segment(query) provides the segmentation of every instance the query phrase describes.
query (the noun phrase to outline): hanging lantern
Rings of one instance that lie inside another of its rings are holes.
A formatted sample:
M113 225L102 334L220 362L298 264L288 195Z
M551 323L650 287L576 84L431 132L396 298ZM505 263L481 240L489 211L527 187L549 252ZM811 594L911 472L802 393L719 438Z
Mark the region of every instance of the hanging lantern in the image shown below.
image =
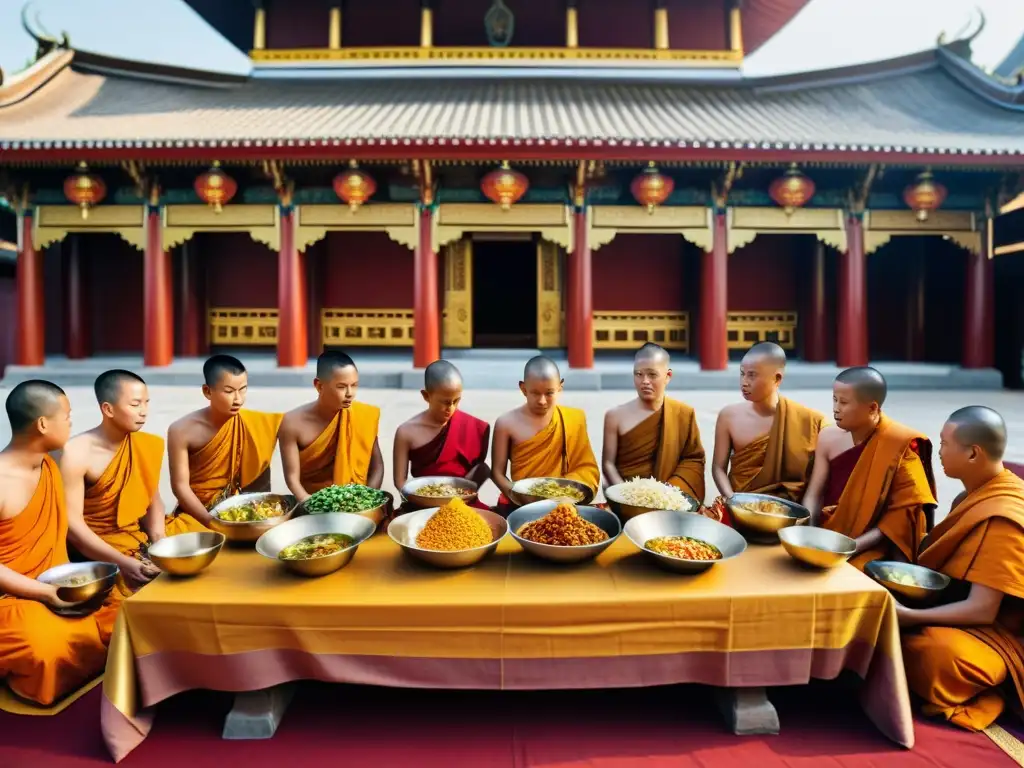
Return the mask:
M488 199L500 205L503 210L509 210L526 192L529 186L527 178L522 174L510 168L509 163L505 160L500 168L488 173L481 182L481 190Z
M203 201L212 206L216 213L220 213L225 205L231 201L237 192L237 183L229 176L221 170L219 162L215 161L210 170L199 176L196 180L194 186L196 193Z
M654 162L650 162L647 168L635 177L631 185L631 192L638 203L646 207L648 213L653 214L655 208L666 201L674 189L674 179L660 173Z
M918 175L915 183L906 187L903 193L903 198L905 202L915 213L918 220L922 222L926 221L930 212L939 208L946 198L947 190L942 184L934 181L930 171L926 171Z
M376 191L377 186L372 177L357 169L357 164L353 159L350 163L350 169L338 174L333 181L333 187L337 195L341 200L349 205L351 211L355 213L359 207L368 201Z
M799 170L796 163L792 163L784 175L773 181L769 188L769 194L773 201L785 210L787 216L792 215L796 208L804 206L813 196L815 192L815 183Z
M82 161L77 167L75 174L67 178L64 183L64 192L67 199L80 207L82 218L87 220L90 207L96 205L102 201L106 194L106 186L102 179L90 173L87 164Z

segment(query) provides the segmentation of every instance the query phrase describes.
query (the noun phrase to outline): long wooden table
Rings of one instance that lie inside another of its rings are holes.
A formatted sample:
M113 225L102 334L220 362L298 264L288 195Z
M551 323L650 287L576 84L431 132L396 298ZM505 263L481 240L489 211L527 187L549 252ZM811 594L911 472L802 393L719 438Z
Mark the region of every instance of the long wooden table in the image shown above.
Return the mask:
M804 570L779 547L751 546L743 555L693 577L658 570L623 537L593 562L569 567L534 561L509 537L494 556L472 569L438 572L407 559L391 540L380 534L362 545L347 568L318 580L296 577L251 550L225 549L209 569L191 580L162 576L125 602L112 640L104 684L102 728L111 755L119 761L147 737L158 702L185 690L254 691L301 679L401 687L476 689L584 689L699 683L726 688L752 689L836 678L846 668L864 678L861 697L866 713L883 733L901 745L913 747L914 733L893 600L885 590L850 566L823 572Z

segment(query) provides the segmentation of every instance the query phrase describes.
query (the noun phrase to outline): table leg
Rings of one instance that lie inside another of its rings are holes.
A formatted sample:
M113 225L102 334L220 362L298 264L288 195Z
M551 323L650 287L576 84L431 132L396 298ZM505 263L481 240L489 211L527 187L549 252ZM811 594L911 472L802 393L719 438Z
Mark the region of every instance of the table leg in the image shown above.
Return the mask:
M716 703L735 735L777 735L781 729L777 712L769 700L765 688L715 688Z
M268 739L273 737L294 694L295 683L287 683L262 690L236 694L234 705L226 717L222 738L232 740L245 740Z

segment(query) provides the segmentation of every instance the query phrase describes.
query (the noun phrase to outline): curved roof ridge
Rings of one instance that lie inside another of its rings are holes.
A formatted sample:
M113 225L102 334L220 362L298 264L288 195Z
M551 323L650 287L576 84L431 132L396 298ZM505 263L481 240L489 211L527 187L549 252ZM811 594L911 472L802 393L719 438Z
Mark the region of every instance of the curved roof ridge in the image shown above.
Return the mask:
M74 51L65 48L56 47L37 60L27 68L6 79L0 70L0 108L15 104L27 98L42 88L71 64L74 58Z

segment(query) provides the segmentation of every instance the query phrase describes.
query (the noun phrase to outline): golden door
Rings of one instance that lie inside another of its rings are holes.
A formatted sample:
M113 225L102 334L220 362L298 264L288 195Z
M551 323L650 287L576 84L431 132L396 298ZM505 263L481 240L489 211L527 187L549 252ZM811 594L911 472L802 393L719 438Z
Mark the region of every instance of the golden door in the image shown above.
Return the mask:
M458 241L445 246L444 257L445 268L444 275L444 299L442 344L444 348L471 348L473 344L473 333L472 312L473 308L472 251L472 242L470 238L464 237Z
M540 238L537 247L537 346L541 349L560 348L564 346L564 321L562 287L562 266L564 261L562 250L558 245Z

